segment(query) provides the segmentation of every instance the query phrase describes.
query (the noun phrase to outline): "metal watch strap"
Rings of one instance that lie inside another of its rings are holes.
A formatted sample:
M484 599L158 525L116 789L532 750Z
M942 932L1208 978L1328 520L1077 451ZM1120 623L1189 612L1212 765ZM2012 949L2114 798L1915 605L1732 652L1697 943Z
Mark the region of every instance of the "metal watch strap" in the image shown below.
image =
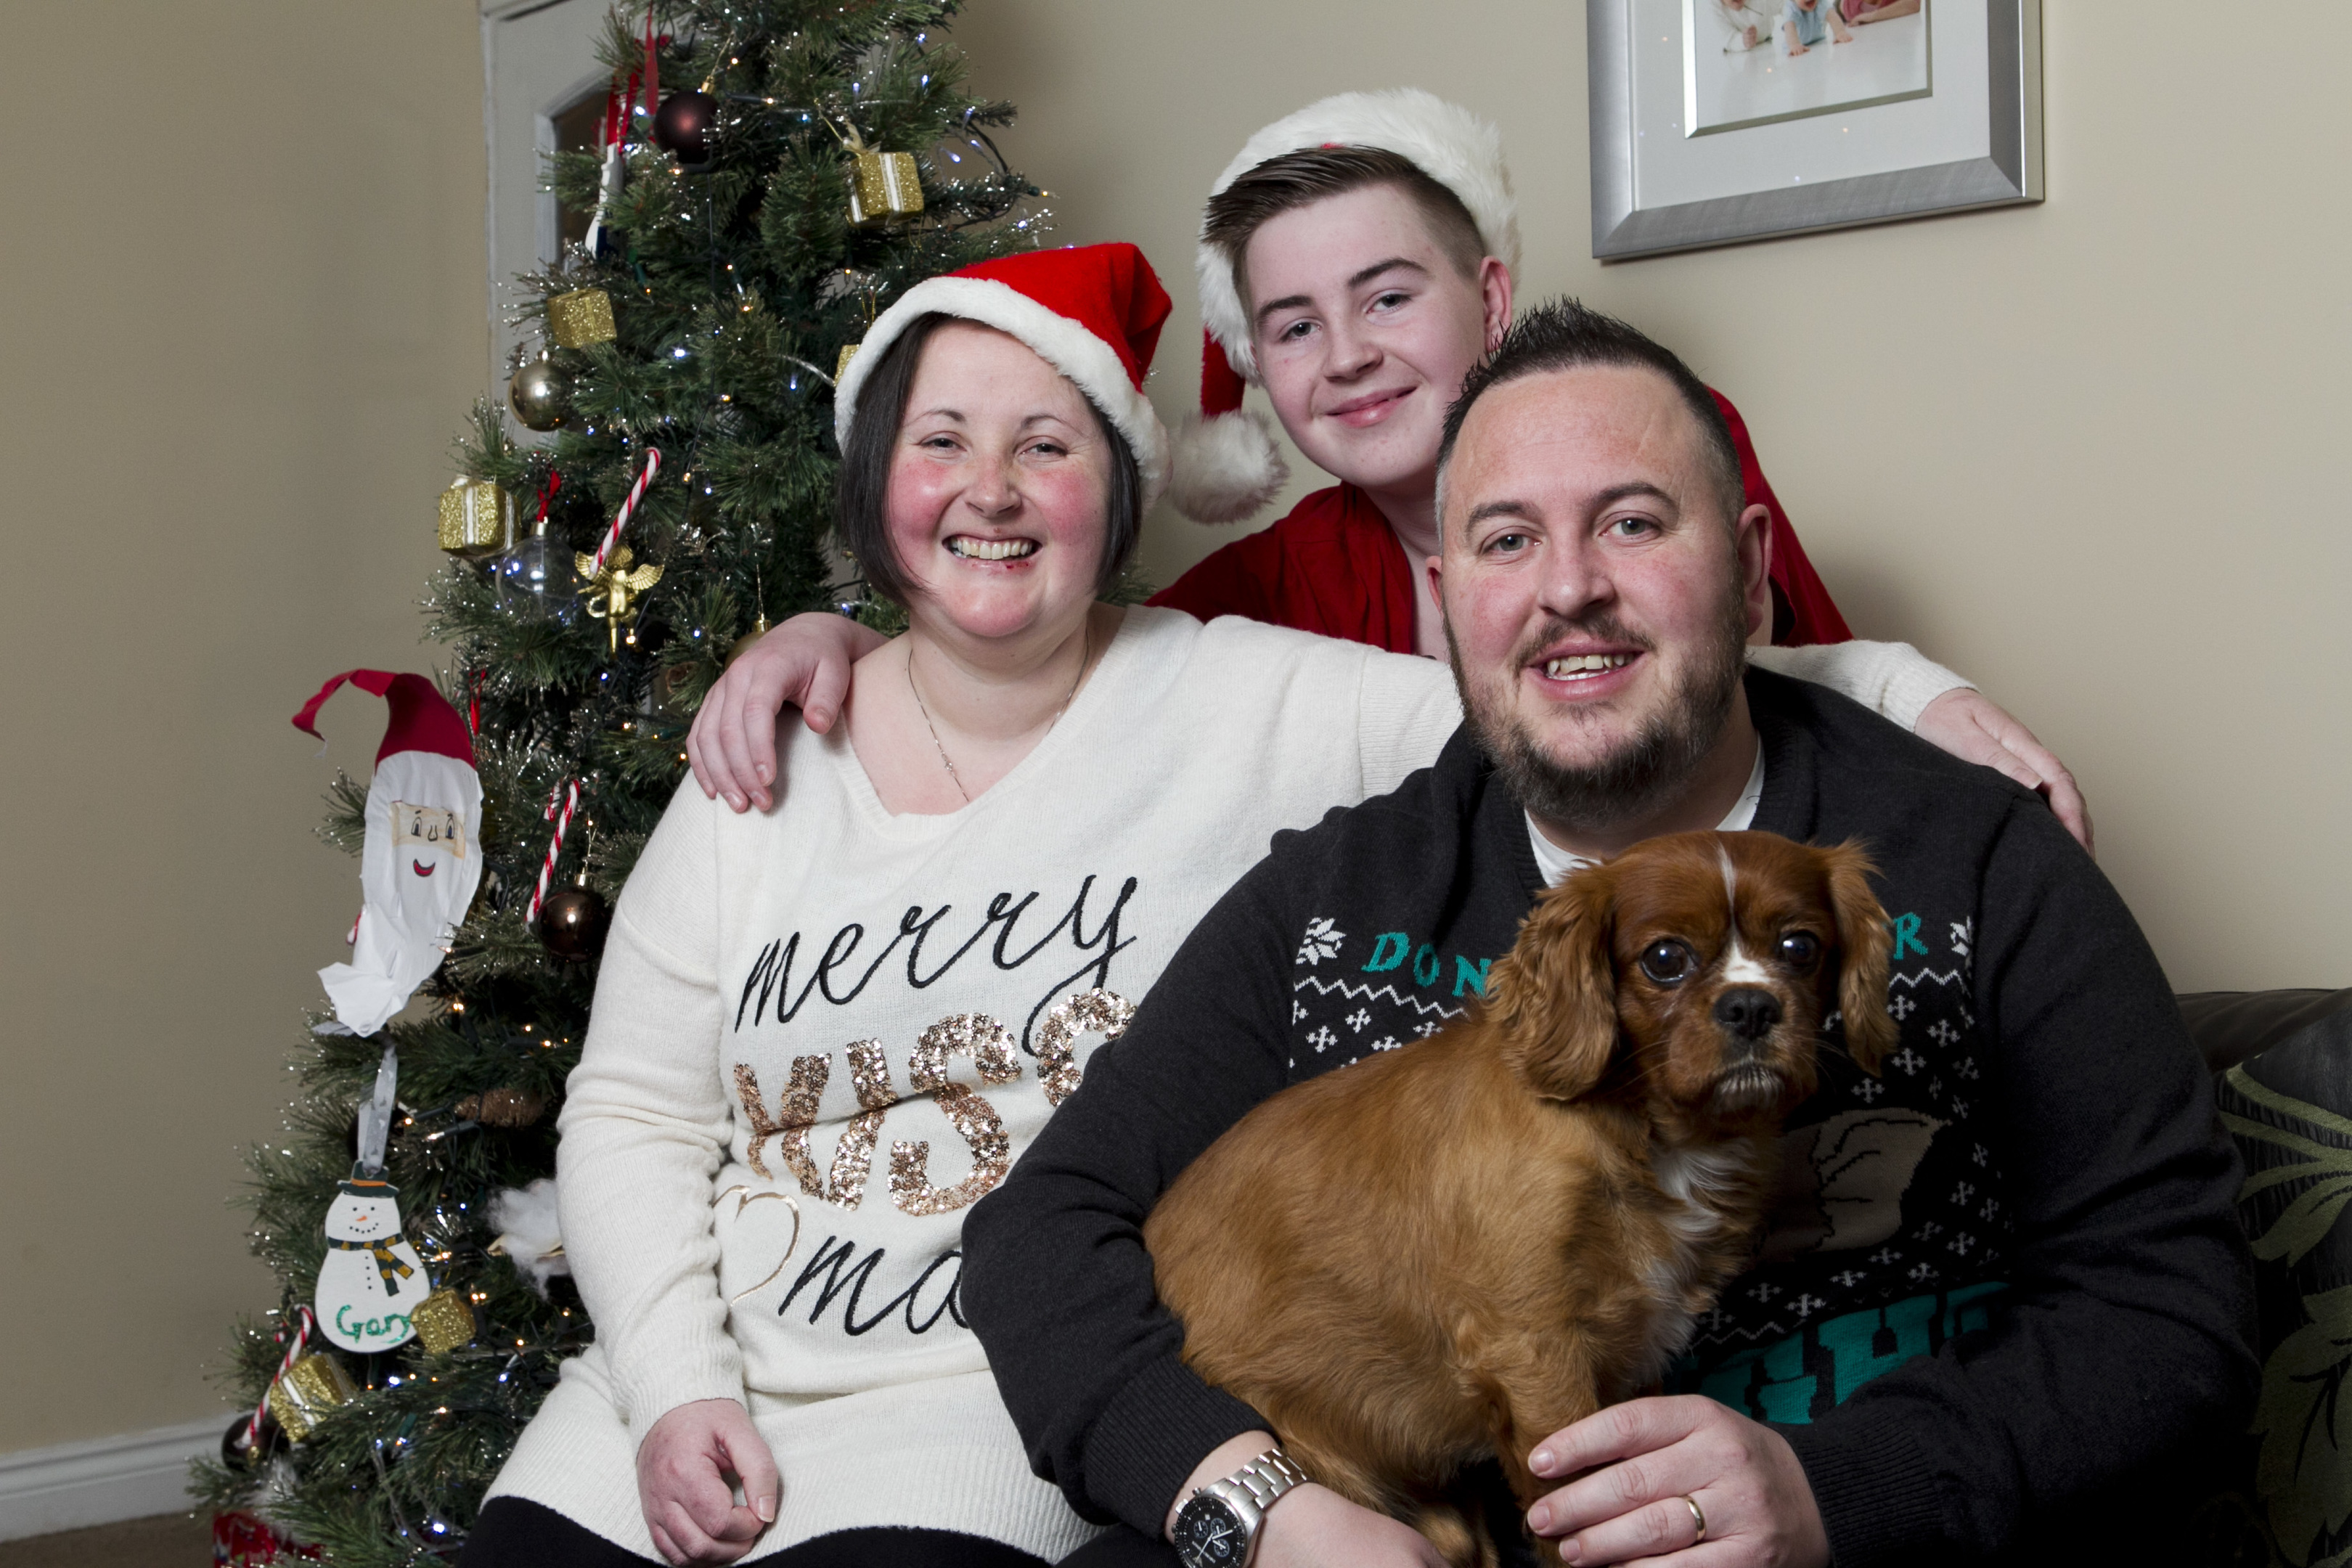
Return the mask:
M1282 1496L1308 1479L1306 1474L1278 1445L1243 1467L1227 1479L1244 1489L1262 1512Z

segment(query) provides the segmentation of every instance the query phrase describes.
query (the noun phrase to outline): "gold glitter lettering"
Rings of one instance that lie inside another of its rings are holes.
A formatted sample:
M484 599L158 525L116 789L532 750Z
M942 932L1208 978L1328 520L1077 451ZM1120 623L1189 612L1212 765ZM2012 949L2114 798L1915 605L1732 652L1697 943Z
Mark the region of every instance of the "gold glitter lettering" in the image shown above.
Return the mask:
M736 1063L733 1071L739 1099L754 1133L746 1152L746 1163L762 1178L773 1179L761 1156L767 1140L814 1123L821 1096L829 1079L830 1056L797 1058L793 1061L790 1083L785 1092L781 1121L770 1118L754 1069L748 1064Z
M825 1177L820 1178L812 1156L808 1126L790 1128L779 1140L780 1158L798 1180L803 1193L845 1209L856 1209L862 1200L885 1112L868 1110L850 1119L840 1135Z
M880 1110L898 1101L899 1097L890 1084L888 1065L883 1046L877 1039L854 1042L846 1047L852 1084L861 1109L867 1110Z
M982 1084L993 1086L1014 1081L1021 1074L1010 1030L985 1014L961 1014L944 1018L923 1030L908 1062L909 1079L917 1092L934 1092L948 1087L947 1065L950 1057L966 1057L973 1061Z
M1076 1090L1082 1077L1072 1048L1077 1035L1098 1032L1107 1042L1118 1038L1134 1015L1135 1005L1110 990L1097 988L1072 995L1049 1011L1035 1037L1039 1076L1050 1104L1056 1107Z
M927 1171L929 1145L925 1141L898 1141L892 1147L889 1182L893 1202L907 1214L920 1216L948 1213L974 1202L1003 1181L1010 1166L1010 1139L995 1110L981 1096L964 1086L949 1082L933 1090L934 1101L971 1149L974 1168L965 1178L946 1188L933 1187Z

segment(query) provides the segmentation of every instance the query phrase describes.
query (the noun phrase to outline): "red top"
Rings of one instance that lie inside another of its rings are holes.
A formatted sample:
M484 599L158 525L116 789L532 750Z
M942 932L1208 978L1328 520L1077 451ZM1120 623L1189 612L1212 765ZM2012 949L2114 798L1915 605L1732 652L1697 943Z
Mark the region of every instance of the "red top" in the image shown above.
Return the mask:
M1383 515L1362 490L1345 483L1307 495L1282 521L1212 552L1149 603L1185 611L1203 620L1233 615L1406 653L1414 653L1418 574ZM1747 500L1768 508L1773 526L1774 642L1791 646L1849 640L1852 635L1801 546L1754 454L1743 419L1719 392L1714 395L1727 422L1738 454Z

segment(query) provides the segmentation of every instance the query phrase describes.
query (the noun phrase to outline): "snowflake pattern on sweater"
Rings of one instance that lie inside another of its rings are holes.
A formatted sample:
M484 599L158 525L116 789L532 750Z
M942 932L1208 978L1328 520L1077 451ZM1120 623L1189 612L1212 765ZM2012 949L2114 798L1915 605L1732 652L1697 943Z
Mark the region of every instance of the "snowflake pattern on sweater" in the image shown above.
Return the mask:
M1697 1321L1690 1348L1702 1359L1788 1337L1823 1318L1997 1279L2011 1240L1995 1150L1977 1100L1983 1046L1974 1005L1973 918L1892 911L1888 1011L1899 1026L1897 1047L1874 1079L1834 1049L1822 1054L1820 1089L1792 1114L1783 1139L1781 1187L1752 1264ZM1430 1036L1463 1018L1482 997L1495 954L1457 952L1403 931L1351 934L1332 916L1316 914L1302 930L1292 974L1288 1068L1295 1079L1349 1064Z

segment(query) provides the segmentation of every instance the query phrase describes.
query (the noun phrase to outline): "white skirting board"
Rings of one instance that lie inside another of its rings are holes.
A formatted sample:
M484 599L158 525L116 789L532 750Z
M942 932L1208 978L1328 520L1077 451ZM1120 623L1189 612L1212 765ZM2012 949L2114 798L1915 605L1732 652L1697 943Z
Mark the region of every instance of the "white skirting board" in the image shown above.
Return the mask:
M233 1414L225 1407L221 1413L178 1426L39 1449L0 1454L0 1542L182 1510L193 1506L186 1494L189 1461L197 1456L215 1452Z

